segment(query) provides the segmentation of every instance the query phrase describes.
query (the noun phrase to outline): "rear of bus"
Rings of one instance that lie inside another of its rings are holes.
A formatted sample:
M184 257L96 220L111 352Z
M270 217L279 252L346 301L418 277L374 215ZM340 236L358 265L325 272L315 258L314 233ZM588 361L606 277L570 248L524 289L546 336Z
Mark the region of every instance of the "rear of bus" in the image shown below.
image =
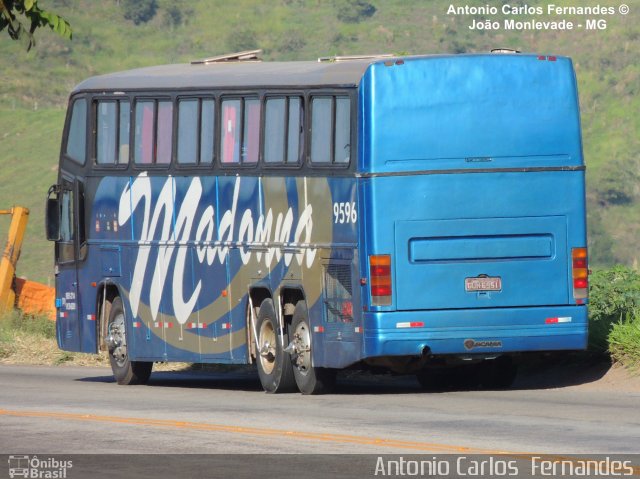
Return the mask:
M359 189L361 213L361 276L363 280L364 358L406 357L499 358L522 352L585 349L587 338L587 265L585 207L585 177L576 82L571 60L563 57L513 54L491 54L408 58L371 64L360 84L360 128Z

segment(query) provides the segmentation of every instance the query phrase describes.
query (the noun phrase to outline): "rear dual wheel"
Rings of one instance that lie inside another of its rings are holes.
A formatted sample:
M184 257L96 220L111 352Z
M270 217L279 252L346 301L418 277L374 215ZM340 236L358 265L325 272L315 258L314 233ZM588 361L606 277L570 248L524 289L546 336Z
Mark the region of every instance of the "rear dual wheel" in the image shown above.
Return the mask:
M260 380L264 390L269 393L294 392L296 387L291 358L284 350L283 345L288 345L288 335L284 331L283 338L279 337L280 328L276 316L272 299L265 299L260 306L256 325L257 337L256 352L257 358L256 362Z
M291 325L283 331L281 339L279 324L276 317L274 305L272 299L265 299L260 306L256 327L257 341L257 365L259 377L264 390L269 393L295 392L296 388L303 394L319 394L329 392L335 384L335 370L320 368L312 366L312 353L311 334L305 301L299 301L295 308Z
M291 338L293 369L296 384L302 394L321 394L329 392L334 388L336 379L336 370L332 369L322 368L312 366L312 343L306 304L304 301L300 301L296 304L290 329L291 333Z

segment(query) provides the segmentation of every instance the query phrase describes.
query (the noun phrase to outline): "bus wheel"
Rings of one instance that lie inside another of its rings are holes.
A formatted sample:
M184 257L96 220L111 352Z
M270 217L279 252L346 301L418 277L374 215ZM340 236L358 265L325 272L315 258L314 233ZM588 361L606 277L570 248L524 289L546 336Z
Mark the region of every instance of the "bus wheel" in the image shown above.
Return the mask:
M112 303L109 318L107 344L108 344L109 357L112 370L117 383L121 385L144 384L148 381L152 368L153 362L142 362L130 361L127 350L126 330L124 309L121 298L116 297Z
M312 366L311 332L309 327L308 314L305 302L300 300L296 305L293 316L291 328L292 334L292 341L290 347L294 366L293 370L296 384L302 394L323 394L331 391L335 385L336 377L336 370Z
M286 331L282 340L278 337L278 324L272 299L265 299L260 306L256 327L258 336L257 343L257 366L260 379L263 389L269 393L295 392L295 381L293 377L293 369L289 355L283 351L282 343L288 344L288 337Z

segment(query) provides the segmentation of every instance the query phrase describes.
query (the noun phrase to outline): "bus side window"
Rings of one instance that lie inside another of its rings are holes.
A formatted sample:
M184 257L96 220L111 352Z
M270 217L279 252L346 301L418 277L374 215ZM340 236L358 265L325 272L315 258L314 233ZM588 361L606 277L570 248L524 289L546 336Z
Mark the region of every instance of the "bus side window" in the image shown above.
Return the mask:
M304 113L302 101L300 97L291 97L289 100L288 123L287 157L286 163L296 164L300 162L303 151L303 144L304 132L303 123Z
M96 149L95 153L96 163L100 165L123 165L128 163L129 159L130 103L127 101L121 101L110 100L106 101L98 101L95 108L96 118Z
M200 164L211 164L213 161L214 137L215 131L215 123L214 99L203 99L201 102L200 138Z
M129 101L120 101L119 104L120 111L119 118L119 134L118 157L118 164L127 164L129 160L130 125L130 105Z
M302 152L302 136L304 132L302 126L303 111L301 97L287 97L285 98L268 98L266 102L265 121L264 158L265 163L282 163L295 164L299 163Z
M259 151L260 127L260 101L257 99L246 99L244 102L244 121L243 130L242 153L242 163L257 163Z
M134 160L136 164L149 164L153 162L154 126L154 101L144 100L146 101L138 101L135 106L136 121L135 122L135 143L134 141L135 151Z
M332 137L331 133L332 125L332 97L315 97L312 99L311 112L312 116L311 121L311 161L314 163L331 163Z
M197 133L198 121L197 117L198 109L198 99L189 99L187 100L180 100L178 104L178 118L177 161L181 164L195 164L197 156L198 138Z
M284 161L285 107L286 98L268 98L266 102L265 111L265 129L264 152L264 159L265 163L280 163Z
M350 157L350 101L348 97L336 97L335 114L335 126L334 163L349 163Z
M172 124L173 120L173 103L170 101L158 101L158 116L156 142L156 164L169 164L171 160L172 150L172 136L173 128Z
M240 163L239 146L239 140L240 130L239 126L240 116L240 107L241 103L239 99L222 100L222 123L220 127L221 141L221 161L223 164Z
M115 163L116 139L116 102L112 101L105 101L97 103L96 161L99 164L111 164Z
M71 116L68 133L66 148L66 155L78 163L84 165L86 158L86 138L87 116L87 104L86 99L79 99L74 101L72 108Z

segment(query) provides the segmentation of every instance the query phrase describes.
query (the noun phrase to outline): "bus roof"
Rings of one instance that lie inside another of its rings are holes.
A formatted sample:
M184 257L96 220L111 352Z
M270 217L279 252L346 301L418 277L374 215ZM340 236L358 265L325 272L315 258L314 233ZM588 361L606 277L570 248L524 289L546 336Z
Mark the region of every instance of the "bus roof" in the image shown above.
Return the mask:
M296 61L280 62L242 61L161 65L135 69L92 77L83 81L74 88L73 93L84 91L111 91L193 89L222 88L226 87L241 88L280 87L287 88L298 87L302 88L323 86L328 87L358 87L368 67L372 64L394 62L398 60L422 60L447 57L476 56L497 56L495 52L457 55L447 54L386 57L379 56L358 58L341 61ZM518 57L536 56L531 54L517 54Z
M264 87L358 86L360 80L369 65L376 62L375 57L369 59L329 62L305 61L277 62L230 62L203 64L179 64L155 66L108 74L90 78L77 85L73 92L86 91L153 89L162 89L239 87Z

